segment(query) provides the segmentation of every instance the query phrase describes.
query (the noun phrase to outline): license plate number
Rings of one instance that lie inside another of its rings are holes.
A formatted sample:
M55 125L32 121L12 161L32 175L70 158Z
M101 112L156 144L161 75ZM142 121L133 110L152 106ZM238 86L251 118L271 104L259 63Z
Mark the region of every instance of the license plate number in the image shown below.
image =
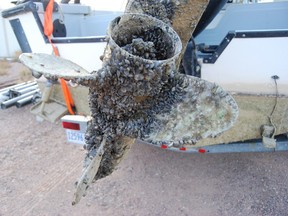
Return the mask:
M76 143L76 144L80 144L84 145L85 143L85 133L83 133L73 130L66 129L67 142Z

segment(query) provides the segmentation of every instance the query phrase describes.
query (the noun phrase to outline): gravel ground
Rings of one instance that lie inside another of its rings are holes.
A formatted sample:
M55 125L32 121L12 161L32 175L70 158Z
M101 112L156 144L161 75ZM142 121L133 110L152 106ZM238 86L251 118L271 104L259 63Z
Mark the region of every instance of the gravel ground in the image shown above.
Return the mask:
M0 216L27 215L31 216L47 215L51 216L60 215L102 215L106 216L153 215L198 215L206 216L229 215L264 215L279 216L288 215L288 156L287 152L277 153L207 154L193 154L177 153L138 143L133 146L128 156L114 173L92 185L86 197L76 206L71 205L74 189L74 182L80 175L85 152L81 146L66 143L65 132L60 125L47 122L38 123L29 111L30 106L18 109L14 107L4 110L0 110L1 141L0 146Z

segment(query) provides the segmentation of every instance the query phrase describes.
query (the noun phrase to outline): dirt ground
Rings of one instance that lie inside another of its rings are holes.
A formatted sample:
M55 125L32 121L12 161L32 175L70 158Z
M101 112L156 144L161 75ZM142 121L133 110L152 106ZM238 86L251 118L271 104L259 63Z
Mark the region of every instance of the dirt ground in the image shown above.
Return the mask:
M25 82L30 80L33 79L31 73L28 68L27 68L20 63L16 61L10 60L12 61L1 60L0 58L0 89L10 86L14 84Z
M7 216L24 215L31 216L72 216L85 215L116 216L181 215L194 216L251 215L288 216L288 152L276 153L208 154L193 154L177 153L138 143L133 146L128 156L114 173L92 185L86 197L76 206L71 205L74 189L74 183L80 175L82 168L82 163L85 153L81 146L67 143L64 130L59 123L37 122L35 117L28 112L31 105L21 108L12 107L6 110L0 110L0 188L0 216ZM4 79L4 76L0 76L0 81Z

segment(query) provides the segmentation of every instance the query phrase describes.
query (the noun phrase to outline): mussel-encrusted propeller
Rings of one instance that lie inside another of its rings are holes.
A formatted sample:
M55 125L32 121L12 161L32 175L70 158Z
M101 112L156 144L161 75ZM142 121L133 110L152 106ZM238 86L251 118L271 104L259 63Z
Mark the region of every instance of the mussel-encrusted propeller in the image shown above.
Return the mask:
M19 59L31 69L49 78L64 78L83 85L89 86L89 103L91 111L92 120L88 127L86 134L86 148L88 152L86 159L86 166L90 167L92 161L102 148L100 165L95 177L97 179L107 176L112 172L121 159L126 153L135 138L141 139L159 146L165 143L169 146L173 146L178 148L195 144L198 140L209 137L214 137L231 127L238 117L238 107L233 98L219 86L201 79L180 74L177 72L176 63L182 48L181 41L173 29L161 21L150 16L137 14L126 14L117 18L110 24L108 32L108 42L104 55L102 69L93 73L89 73L79 66L67 60L54 56L42 54L22 54ZM90 182L82 178L84 182Z

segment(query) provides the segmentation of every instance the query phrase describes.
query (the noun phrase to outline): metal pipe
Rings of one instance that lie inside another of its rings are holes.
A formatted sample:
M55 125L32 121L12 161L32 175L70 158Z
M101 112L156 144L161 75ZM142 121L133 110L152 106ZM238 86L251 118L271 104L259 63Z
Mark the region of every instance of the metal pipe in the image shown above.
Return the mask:
M15 103L17 104L15 104L17 108L19 108L28 104L32 102L34 95L30 95L32 96L29 96L20 100Z
M0 90L0 94L8 94L11 89L19 89L17 88L22 87L24 86L33 84L34 85L38 83L35 81L29 81L27 82L18 84L4 88Z
M14 88L12 89L15 90L19 90L32 86L37 85L37 82L32 82L34 83L29 83L25 85Z
M10 97L10 90L9 89L7 90L0 91L0 97L5 96L6 98L6 96ZM6 88L5 87L5 89L6 89Z
M8 96L9 98L9 94L10 90L8 90L2 93L0 93L1 96Z
M26 97L32 95L37 92L39 92L39 90L36 90L29 92L20 96L16 97L6 101L1 104L1 109L5 109L10 107L14 105L17 101Z
M0 89L0 94L4 94L2 92L6 91L10 91L8 90L19 87L25 85L32 83L38 83L35 81L30 81L22 83L7 87L6 88Z
M34 85L20 90L13 90L15 89L10 90L12 93L12 95L17 96L27 93L34 90L39 89L38 86L39 85Z
M9 92L8 96L11 98L18 97L16 96L22 95L17 92L28 88L33 87L33 86L38 88L37 82L36 84L26 84L28 85L17 87L19 88L10 89Z
M0 95L0 103L1 103L9 99L9 97L5 95Z
M1 92L5 92L8 91L13 88L16 87L18 87L25 84L26 83L21 83L19 84L18 84L11 86L1 89L0 90L0 94L4 94Z

